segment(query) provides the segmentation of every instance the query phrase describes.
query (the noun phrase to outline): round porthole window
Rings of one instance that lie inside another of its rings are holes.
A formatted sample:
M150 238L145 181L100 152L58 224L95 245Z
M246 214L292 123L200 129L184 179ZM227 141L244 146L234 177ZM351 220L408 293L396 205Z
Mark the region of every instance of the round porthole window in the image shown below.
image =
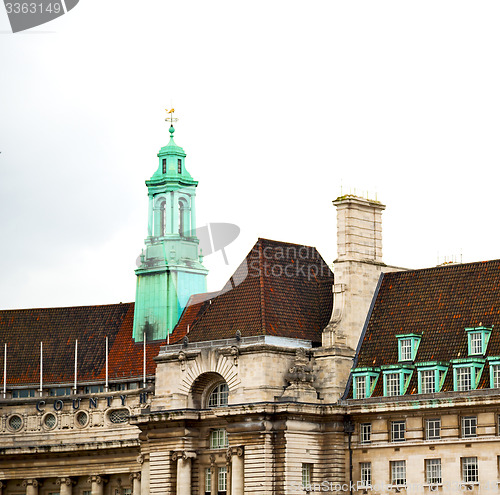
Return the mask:
M79 411L76 415L76 422L77 426L81 427L85 427L87 425L89 418L88 414L84 411Z
M21 417L17 415L14 415L9 418L8 424L10 429L14 431L17 431L21 429L23 425L23 421Z
M123 423L127 423L129 419L130 415L128 409L118 409L110 412L108 417L109 417L110 422L116 424Z
M54 429L57 423L57 419L56 416L52 413L49 413L45 415L43 421L44 426L48 429Z

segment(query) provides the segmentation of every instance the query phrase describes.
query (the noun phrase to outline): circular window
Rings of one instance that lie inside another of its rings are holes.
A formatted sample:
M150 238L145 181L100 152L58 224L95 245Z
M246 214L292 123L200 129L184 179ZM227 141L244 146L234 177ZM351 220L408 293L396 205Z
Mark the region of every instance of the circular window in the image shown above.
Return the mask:
M22 418L18 415L14 415L10 417L8 424L11 430L16 431L20 430L22 428L23 422Z
M51 413L47 413L49 414L46 414L43 420L43 423L45 427L49 429L53 429L56 425L57 423L57 419L55 415Z
M114 410L109 413L109 419L111 423L115 423L115 424L128 422L130 415L128 409L116 409L118 410Z
M87 413L83 411L79 411L76 415L76 418L75 416L77 426L83 427L87 425L89 418Z

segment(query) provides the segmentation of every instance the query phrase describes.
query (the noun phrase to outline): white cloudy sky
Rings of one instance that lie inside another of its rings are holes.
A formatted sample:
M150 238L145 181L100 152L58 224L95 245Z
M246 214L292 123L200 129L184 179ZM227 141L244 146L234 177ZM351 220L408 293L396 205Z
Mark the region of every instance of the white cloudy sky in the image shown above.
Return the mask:
M330 203L342 192L367 190L388 206L384 214L384 260L389 264L411 267L433 266L439 257L463 254L464 262L500 258L500 233L498 228L500 141L499 1L308 1L176 1L82 0L72 11L57 20L24 33L11 34L5 10L0 6L0 308L95 304L134 300L135 261L147 232L147 199L144 181L156 170L158 149L169 141L164 109L172 103L179 118L175 141L186 150L188 171L198 180L198 226L211 222L232 222L241 226L241 237L226 250L231 266L225 268L220 252L206 258L210 289L218 289L259 236L317 246L327 263L336 258L335 208Z

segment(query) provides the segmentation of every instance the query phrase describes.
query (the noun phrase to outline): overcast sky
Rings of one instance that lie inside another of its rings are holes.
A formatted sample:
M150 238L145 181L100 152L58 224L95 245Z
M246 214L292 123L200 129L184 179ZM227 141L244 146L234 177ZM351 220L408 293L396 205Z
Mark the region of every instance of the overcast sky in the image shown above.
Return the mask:
M328 264L336 258L336 214L331 202L342 192L367 192L388 206L383 216L384 262L414 268L433 266L447 256L472 261L500 258L499 204L500 124L499 1L279 1L174 1L82 0L72 11L54 21L23 33L12 34L4 8L0 4L0 308L12 308L99 304L134 301L136 260L147 231L147 190L143 182L157 169L157 151L169 141L164 108L176 107L176 141L187 153L186 166L198 183L197 225L225 221L240 225L241 235L227 250L230 266L225 266L221 252L205 257L211 291L219 288L260 237L316 246Z

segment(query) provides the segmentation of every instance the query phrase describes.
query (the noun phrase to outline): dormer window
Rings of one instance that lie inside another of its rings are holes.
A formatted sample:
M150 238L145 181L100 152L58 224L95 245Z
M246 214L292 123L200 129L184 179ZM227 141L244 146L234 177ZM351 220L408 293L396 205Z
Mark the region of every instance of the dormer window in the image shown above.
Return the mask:
M165 174L166 174L166 160L164 157L162 160L162 173Z
M178 173L181 174L182 172L182 159L178 159Z
M414 361L415 359L419 343L420 343L421 336L417 334L407 334L403 335L397 335L398 341L398 353L399 361L402 362Z
M476 356L485 354L491 332L492 328L480 326L475 328L466 328L465 330L468 336L468 352L469 356Z
M394 365L390 365L386 366L382 366L384 396L393 396L404 395L406 392L413 373L413 366L407 365L400 366Z
M370 397L373 392L376 383L379 375L379 368L358 368L353 371L353 399L362 399Z
M418 394L426 394L440 392L442 388L448 367L448 363L436 362L426 362L422 363L417 363L416 366L418 370Z

